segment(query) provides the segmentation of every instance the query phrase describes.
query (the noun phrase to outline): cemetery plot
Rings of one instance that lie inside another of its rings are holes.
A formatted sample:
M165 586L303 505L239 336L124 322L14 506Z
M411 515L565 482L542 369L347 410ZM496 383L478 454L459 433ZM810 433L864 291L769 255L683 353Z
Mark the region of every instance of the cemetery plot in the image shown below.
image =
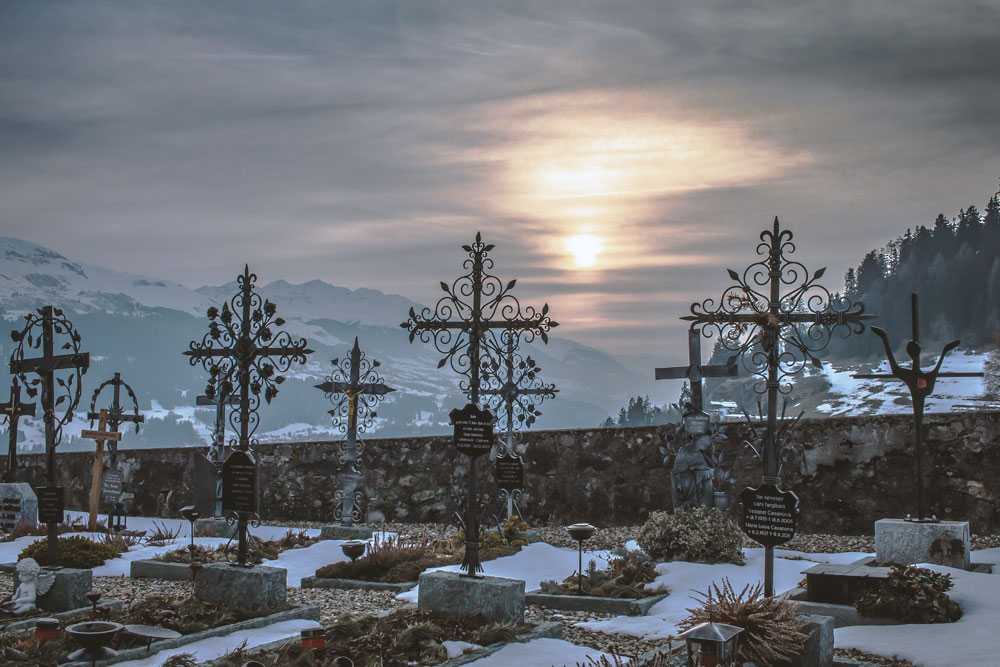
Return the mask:
M541 581L540 590L526 593L526 602L549 608L576 611L587 611L628 615L644 615L650 608L669 594L668 590L647 590L647 585L655 582L656 574L654 563L644 556L636 552L630 552L624 556L612 559L606 569L598 568L596 561L591 561L582 578L575 571L562 581Z

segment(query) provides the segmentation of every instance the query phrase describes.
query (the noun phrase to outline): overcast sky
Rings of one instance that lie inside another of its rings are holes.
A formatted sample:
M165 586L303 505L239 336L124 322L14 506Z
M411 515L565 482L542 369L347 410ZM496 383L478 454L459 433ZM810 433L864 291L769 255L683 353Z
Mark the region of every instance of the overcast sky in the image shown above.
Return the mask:
M226 282L249 260L263 281L320 279L348 287L372 287L428 302L439 294L438 282L458 275L462 245L479 229L493 242L500 275L518 278L524 300L550 303L563 335L622 354L655 353L675 362L686 349L680 317L692 300L715 295L727 284L724 268L752 262L756 235L776 215L797 233L800 260L812 269L827 265L832 288L865 251L914 226L973 203L981 207L1000 177L1000 5L996 2L828 2L792 7L771 3L569 2L202 2L6 2L0 4L0 233L44 244L78 260L198 285Z

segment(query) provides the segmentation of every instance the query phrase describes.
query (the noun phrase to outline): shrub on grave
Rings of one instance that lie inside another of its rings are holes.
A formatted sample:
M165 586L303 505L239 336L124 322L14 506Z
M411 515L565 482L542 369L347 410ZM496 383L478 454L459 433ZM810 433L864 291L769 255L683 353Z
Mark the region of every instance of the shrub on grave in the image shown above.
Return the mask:
M440 558L427 542L414 542L395 539L375 540L365 556L352 562L339 562L320 567L316 573L316 577L351 579L397 583L416 581L422 571L428 568L450 563L454 559Z
M638 599L667 592L663 590L652 592L645 591L645 585L654 581L656 577L655 566L646 555L635 552L629 552L611 560L607 569L598 569L594 561L590 561L587 571L582 580L583 595L628 599ZM561 582L551 581L542 581L540 587L543 593L558 595L577 595L580 588L577 574L574 573Z
M706 593L695 593L696 598L703 602L701 607L688 610L691 614L677 625L682 632L706 621L733 625L745 629L741 635L737 655L740 664L751 662L758 665L770 665L784 662L803 653L808 637L805 624L798 615L794 604L780 597L764 597L761 584L747 585L737 594L726 577L721 586L713 583Z
M39 540L26 547L18 556L18 560L32 558L42 566L57 566L69 568L90 569L101 565L108 560L116 558L122 552L121 545L113 542L97 542L82 536L58 537L58 557L55 563L49 562L47 540Z
M913 566L893 566L888 577L861 595L855 603L856 608L862 616L887 617L906 623L936 623L955 622L962 617L961 607L946 594L953 587L951 575Z
M743 564L744 559L741 547L743 535L734 521L725 513L715 508L695 507L673 512L653 512L642 528L638 537L639 546L653 559L659 561L683 560L688 562L719 563L725 562Z

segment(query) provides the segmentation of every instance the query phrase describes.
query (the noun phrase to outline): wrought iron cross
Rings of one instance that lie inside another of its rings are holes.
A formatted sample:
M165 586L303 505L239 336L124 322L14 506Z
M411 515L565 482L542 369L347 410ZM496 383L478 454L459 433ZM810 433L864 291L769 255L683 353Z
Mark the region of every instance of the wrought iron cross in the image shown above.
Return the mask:
M376 406L385 396L396 390L384 384L383 379L377 370L380 366L380 362L368 358L360 348L358 338L356 337L348 359L337 358L332 361L333 371L326 381L314 386L325 393L328 400L335 401L335 407L328 412L333 418L335 426L346 432L346 439L342 448L340 481L336 497L340 502L336 517L343 526L350 527L354 522L362 520L363 479L357 433L366 431L373 425L376 415Z
M554 398L558 390L555 385L542 382L539 377L541 369L531 357L523 357L517 353L517 331L505 331L501 337L506 339L505 352L502 359L493 358L488 371L488 388L482 391L493 414L505 416L505 439L497 454L498 458L508 457L520 459L520 455L515 451L513 439L517 427L530 428L542 413L537 406L547 398ZM508 520L512 517L520 490L500 490L501 499L506 503Z
M411 344L418 335L423 343L433 342L436 349L444 356L439 360L438 369L448 364L458 374L465 377L458 386L478 408L481 391L481 372L489 363L488 356L503 354L503 346L497 337L502 330L515 330L530 343L537 336L547 343L549 330L559 324L551 319L547 303L539 311L531 306L522 306L512 292L517 280L505 282L490 273L495 264L489 253L496 246L482 242L481 234L477 232L474 244L461 246L467 255L462 267L468 271L450 284L441 281L440 286L445 295L438 300L433 308L425 307L418 313L411 307L408 320L400 325L408 331ZM478 480L476 460L470 457L470 470L466 503L466 552L462 567L469 577L483 571L479 554Z
M122 379L120 372L115 372L112 378L104 382L93 392L89 410L87 415L92 427L96 420L100 419L101 413L97 408L97 401L101 393L106 387L111 386L113 390L111 405L106 409L107 415L107 428L113 432L118 432L122 423L133 423L136 434L140 431L140 424L144 422L144 416L140 413L136 396L131 386ZM121 399L121 391L123 387L132 402L132 412L128 413L123 409ZM117 440L110 440L111 466L115 465L117 457Z
M738 375L738 368L734 359L730 358L730 363L723 365L702 365L701 358L701 331L693 326L688 332L689 366L683 367L655 368L655 380L688 379L691 395L691 408L695 411L704 412L703 385L702 378L727 377L734 377ZM681 405L682 411L686 411L686 406Z
M822 268L810 274L803 264L788 257L796 251L791 231L782 229L776 216L772 229L761 232L756 252L764 258L747 267L741 274L729 268L728 274L734 283L724 291L718 302L711 298L692 304L691 314L680 318L692 323L692 330L699 325L705 338L717 334L724 348L731 352L730 364L740 360L756 379L754 391L767 396L767 419L761 448L764 484L779 484L779 463L777 448L778 416L778 396L792 391L791 377L800 374L808 363L818 368L823 367L817 355L827 348L834 333L845 336L863 331L864 321L875 316L865 314L863 304L836 298L818 282L825 272ZM765 595L773 597L773 546L765 546Z
M12 376L11 383L10 399L6 403L0 404L0 411L4 416L8 426L9 444L7 463L7 469L4 476L4 482L11 483L16 482L18 422L21 416L35 416L35 403L20 403L20 385L16 376Z
M74 411L80 400L82 391L82 377L89 367L89 354L81 352L81 337L61 309L46 306L25 315L25 326L19 331L12 331L11 336L16 345L10 360L10 370L26 388L29 398L34 398L40 389L45 430L47 483L50 490L58 489L55 467L55 451L61 439L62 427L72 420ZM47 547L49 562L56 563L58 559L58 521L48 521L47 526ZM56 336L66 339L60 348L69 353L55 354ZM41 357L26 358L26 351L41 349ZM30 373L35 376L29 382L26 376ZM64 375L57 375L57 371L69 371ZM57 415L56 408L61 408L61 413Z
M882 341L891 371L890 374L869 373L852 375L853 378L864 379L894 380L903 382L909 390L914 418L914 433L917 485L917 521L936 521L934 517L927 519L926 514L926 494L923 470L923 422L926 398L932 394L938 377L984 377L984 372L940 372L941 367L946 356L960 344L960 340L953 340L945 345L934 366L929 372L922 369L921 358L922 348L920 343L918 294L914 291L911 295L911 316L912 338L906 343L906 351L911 361L909 368L899 365L890 345L888 334L882 329L872 325L871 329Z
M285 381L284 375L294 363L303 364L311 352L304 338L296 339L284 330L274 331L275 327L282 327L286 322L276 315L276 305L260 296L254 288L257 278L246 265L243 274L237 277L239 291L219 309L214 306L208 310L209 330L200 342L192 341L184 354L192 365L200 364L211 375L204 394L212 399L219 390L223 396L239 396L239 411L230 411L230 423L239 433L236 450L241 453L241 460L250 460L251 439L259 424L260 396L269 404L279 392L278 386ZM246 568L248 555L248 521L259 522L256 512L235 511L230 518L238 522L238 565Z

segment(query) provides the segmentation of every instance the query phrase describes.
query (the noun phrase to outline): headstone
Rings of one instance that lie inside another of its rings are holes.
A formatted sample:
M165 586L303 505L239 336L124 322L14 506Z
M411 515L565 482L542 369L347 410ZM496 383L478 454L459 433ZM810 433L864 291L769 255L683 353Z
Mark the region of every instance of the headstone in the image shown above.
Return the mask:
M59 486L48 486L35 489L38 501L38 520L43 523L59 523L63 522L65 505L64 495L64 488Z
M54 576L54 581L46 593L38 597L36 602L39 609L56 613L79 609L91 606L86 596L92 589L92 570L88 569L63 568L56 570L49 570L45 568L43 572ZM18 587L19 583L15 570L14 587Z
M797 524L799 500L794 493L782 490L772 484L764 484L757 488L746 488L742 494L743 512L741 523L742 530L751 538L767 547L774 547L789 541L794 537Z
M25 526L33 529L37 526L38 514L38 498L28 483L0 483L0 532L10 533L20 526Z
M525 581L494 577L466 577L454 572L434 571L421 574L419 578L418 605L419 610L454 616L480 618L487 622L510 623L519 624L524 622L525 602Z
M881 519L875 522L875 546L879 562L901 564L934 563L964 569L971 569L971 553L972 545L970 524L966 521L908 521L901 519Z
M221 605L236 612L246 614L265 615L281 611L287 606L287 573L286 569L259 565L251 567L234 567L224 563L213 563L202 568L195 577L194 594L196 598L203 601Z
M237 449L230 454L223 465L223 512L238 512L252 514L257 513L258 485L257 464L253 454L247 451Z

